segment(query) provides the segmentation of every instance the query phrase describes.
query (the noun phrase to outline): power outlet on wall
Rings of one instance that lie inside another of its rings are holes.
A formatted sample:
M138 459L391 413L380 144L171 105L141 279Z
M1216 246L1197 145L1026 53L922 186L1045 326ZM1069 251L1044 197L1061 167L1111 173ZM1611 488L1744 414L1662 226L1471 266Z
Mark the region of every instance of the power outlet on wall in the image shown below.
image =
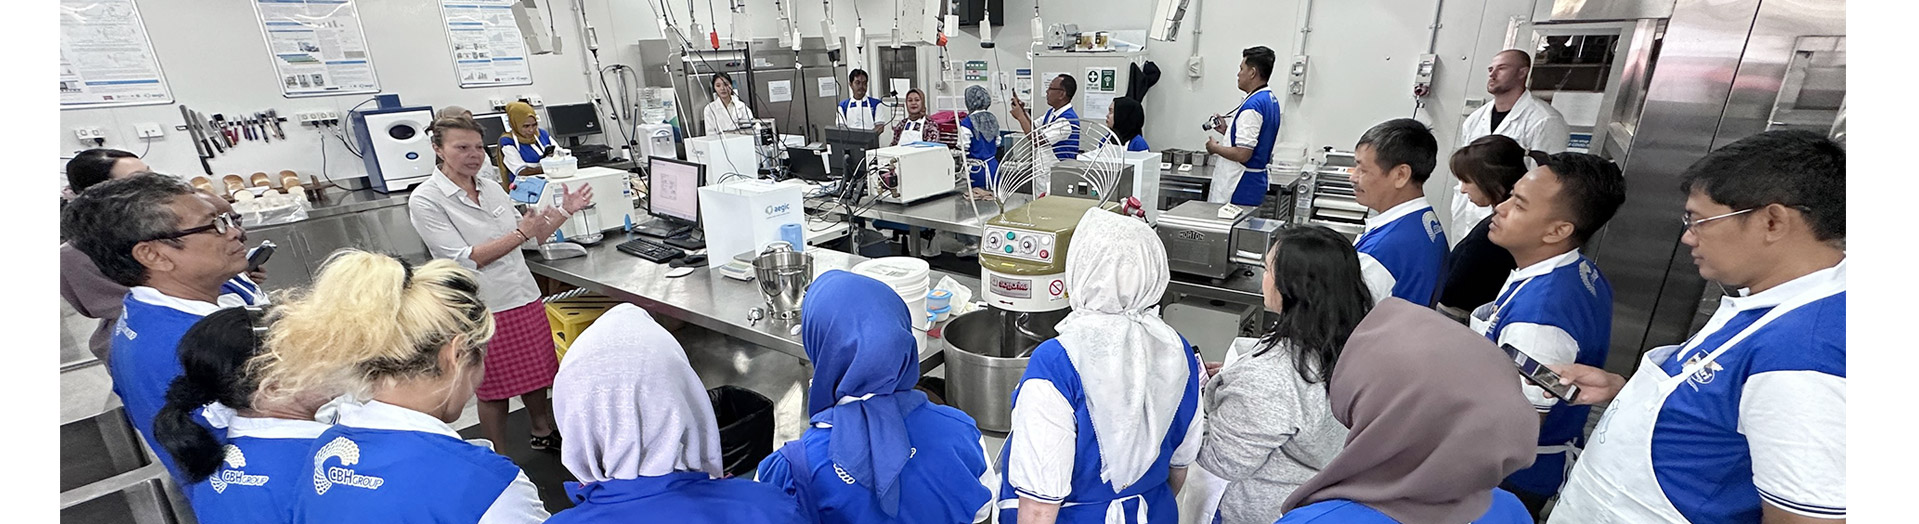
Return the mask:
M543 102L539 95L534 93L527 93L520 96L520 100L535 107L539 107L543 105Z
M101 128L88 126L90 127L82 127L74 128L74 132L77 139L84 144L95 144L105 139L105 135Z
M135 125L136 133L139 138L157 138L163 136L163 131L158 123L141 123Z
M488 100L488 105L497 111L504 109L507 103L505 99L498 97L490 97Z

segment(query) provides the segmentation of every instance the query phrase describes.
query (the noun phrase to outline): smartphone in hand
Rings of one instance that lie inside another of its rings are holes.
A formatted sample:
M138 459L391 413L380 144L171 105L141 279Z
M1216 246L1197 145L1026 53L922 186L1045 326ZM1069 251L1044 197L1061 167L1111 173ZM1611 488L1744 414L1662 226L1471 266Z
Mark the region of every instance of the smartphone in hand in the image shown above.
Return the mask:
M1509 344L1502 344L1501 348L1511 360L1521 375L1532 384L1543 389L1549 394L1566 402L1573 402L1577 397L1579 390L1578 385L1560 385L1560 376L1543 364L1533 359L1528 355Z

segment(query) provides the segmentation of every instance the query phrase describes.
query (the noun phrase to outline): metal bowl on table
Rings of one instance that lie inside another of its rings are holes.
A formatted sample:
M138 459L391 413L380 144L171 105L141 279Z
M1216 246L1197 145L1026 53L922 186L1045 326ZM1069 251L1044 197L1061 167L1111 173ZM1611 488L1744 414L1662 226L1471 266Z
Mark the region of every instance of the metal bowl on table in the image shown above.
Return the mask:
M798 319L802 299L805 291L813 279L812 260L808 253L794 251L784 242L773 242L752 261L759 286L773 318L784 320Z
M946 341L945 358L946 402L971 416L981 429L1004 433L1010 431L1011 396L1025 370L1034 349L1043 342L1057 336L1054 326L1069 313L1069 309L1039 313L1025 313L986 308L953 318L943 329L942 338Z

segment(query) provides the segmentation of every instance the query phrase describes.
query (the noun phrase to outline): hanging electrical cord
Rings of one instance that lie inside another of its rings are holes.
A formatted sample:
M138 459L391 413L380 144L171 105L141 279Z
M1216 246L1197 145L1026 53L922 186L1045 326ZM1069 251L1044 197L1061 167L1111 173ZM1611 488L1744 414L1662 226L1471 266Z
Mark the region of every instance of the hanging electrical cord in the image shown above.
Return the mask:
M634 69L623 64L614 64L599 69L599 78L602 90L607 96L607 104L613 106L611 113L619 128L625 144L630 147L636 144L631 135L633 128L638 124L631 96L639 82L638 74ZM617 92L609 86L606 78L609 71L615 74L615 83L618 87ZM634 79L631 85L627 80L630 75Z

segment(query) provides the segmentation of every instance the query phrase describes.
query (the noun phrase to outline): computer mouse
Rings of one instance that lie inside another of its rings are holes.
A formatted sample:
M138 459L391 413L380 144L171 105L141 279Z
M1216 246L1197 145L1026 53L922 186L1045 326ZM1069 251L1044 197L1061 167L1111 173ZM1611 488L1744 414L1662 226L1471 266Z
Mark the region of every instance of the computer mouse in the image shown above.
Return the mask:
M677 260L683 267L700 267L706 265L707 261L707 255L703 254L690 254Z

